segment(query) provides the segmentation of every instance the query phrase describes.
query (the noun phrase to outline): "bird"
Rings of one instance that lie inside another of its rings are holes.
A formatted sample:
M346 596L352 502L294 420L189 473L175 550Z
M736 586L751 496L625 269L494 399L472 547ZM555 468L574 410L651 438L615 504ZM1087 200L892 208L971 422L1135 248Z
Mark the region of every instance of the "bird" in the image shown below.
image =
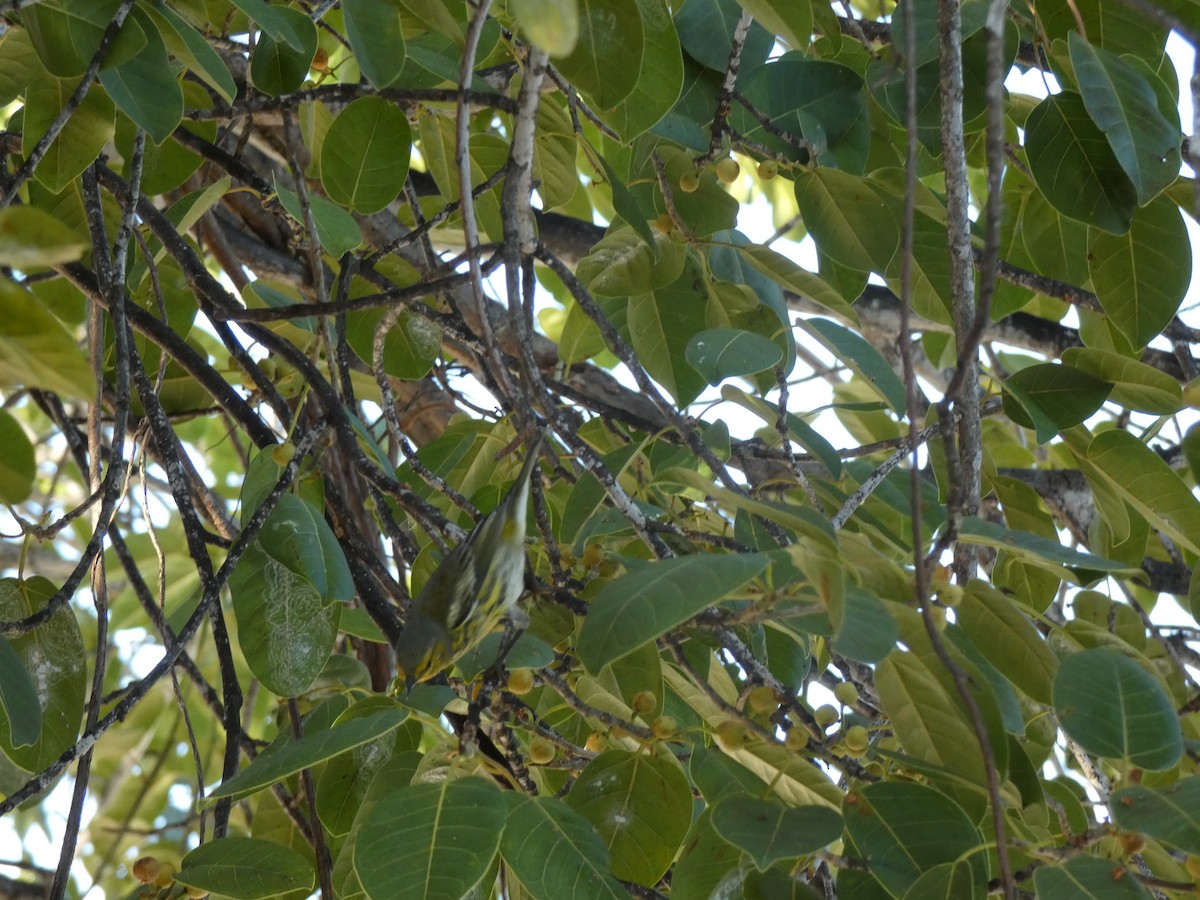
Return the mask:
M477 645L507 617L514 633L528 624L528 616L516 605L524 589L526 513L530 487L544 435L539 434L528 454L518 476L496 508L486 515L465 539L447 555L426 582L412 606L405 627L396 641L397 679L404 682L408 690L445 670ZM511 632L507 632L500 659L511 646Z

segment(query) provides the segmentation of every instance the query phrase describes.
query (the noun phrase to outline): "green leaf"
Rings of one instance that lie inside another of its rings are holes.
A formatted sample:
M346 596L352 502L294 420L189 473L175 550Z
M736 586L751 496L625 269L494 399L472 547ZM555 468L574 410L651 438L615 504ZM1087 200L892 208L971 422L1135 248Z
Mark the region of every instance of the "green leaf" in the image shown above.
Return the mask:
M41 68L41 64L32 43L29 30L25 28L8 28L0 38L0 104L7 105L18 98Z
M74 232L55 218L42 210L31 206L10 206L0 210L0 264L24 271L40 266L49 266L78 260L89 247L87 243L77 238Z
M1038 105L1026 120L1026 147L1030 168L1038 187L1049 203L1063 214L1114 234L1123 234L1128 230L1137 202L1137 191L1115 156L1105 135L1089 116L1083 98L1074 92L1064 91L1047 98Z
M579 34L574 51L557 62L556 67L563 76L586 95L602 110L611 109L632 93L638 81L645 45L644 27L637 0L578 0Z
M1021 557L1033 563L1059 571L1058 567L1064 567L1076 580L1091 581L1101 573L1130 571L1123 564L1088 553L1074 550L1064 546L1055 540L1019 530L1006 528L998 524L976 517L968 517L961 522L959 534L960 539L969 543L1000 549Z
M1031 699L1044 704L1050 704L1052 679L1058 667L1058 660L1034 625L1012 600L984 582L973 580L966 587L962 603L956 610L956 621L991 664Z
M1034 871L1034 884L1039 898L1076 898L1080 900L1150 900L1151 894L1129 871L1125 865L1117 861L1087 856L1078 856L1060 864L1041 867Z
M341 207L320 196L310 192L308 197L313 220L323 250L338 259L345 253L362 245L361 230L352 215ZM303 227L305 223L302 206L298 196L295 192L276 186L276 192L281 203L291 216Z
M819 275L797 265L785 256L765 246L750 243L738 248L739 253L759 272L774 280L782 287L819 304L852 322L858 322L858 317L852 306Z
M875 663L886 657L896 644L898 633L896 622L889 613L885 604L868 591L851 583L846 589L842 619L832 642L832 649L839 654L860 662Z
M242 770L212 791L204 801L209 804L222 797L241 798L255 793L302 770L334 757L350 749L369 743L396 729L409 715L407 710L396 707L339 723L329 728L308 733L300 738L286 737L271 745Z
M731 50L734 32L742 11L735 0L690 0L675 14L675 25L683 49L694 59L708 68L721 73L726 71ZM741 57L742 71L751 71L765 60L774 42L773 36L758 23L752 23L744 40Z
M591 823L563 801L551 796L534 797L517 793L508 793L508 818L501 841L500 853L525 888L536 898L582 897L597 898L623 898L629 896L609 871L608 849Z
M28 698L17 681L11 693L6 685L0 713L0 751L14 764L29 772L38 772L55 760L76 741L83 714L87 671L86 655L82 635L71 606L63 605L43 624L24 633L7 636L6 641L16 660L9 657L5 667L15 662L33 681L38 713L24 706ZM0 579L0 621L11 621L25 618L43 609L56 591L55 586L44 577L34 576L25 580L13 578ZM40 714L40 731L30 737L35 716Z
M1114 649L1096 648L1072 654L1063 661L1054 680L1053 703L1061 728L1086 751L1099 756L1124 760L1145 769L1164 770L1175 765L1183 751L1179 721L1172 702L1158 681L1133 659Z
M232 4L243 12L260 27L267 36L274 41L283 43L294 51L304 51L315 38L315 28L310 19L297 10L278 5L273 5L267 0L231 0Z
M366 214L378 212L394 200L402 188L408 172L412 139L410 126L404 113L389 102L377 97L363 97L354 101L340 113L328 130L321 151L321 178L330 198L354 211Z
M721 600L761 574L767 567L770 558L761 554L698 554L648 564L606 584L591 602L581 630L578 645L579 655L589 672L597 673L604 666L663 634Z
M715 385L730 377L752 374L770 369L782 360L783 352L772 340L754 333L732 328L720 328L703 331L694 336L688 343L686 351L687 361L699 371L710 385Z
M975 825L960 806L947 796L929 787L912 782L879 782L847 793L843 806L846 827L860 854L870 860L870 871L895 897L903 896L923 873L943 863L954 863L961 857L971 857L974 883L987 883L986 864L978 861L983 839Z
M44 0L22 12L22 20L46 70L57 77L78 77L85 72L97 51L108 27L120 5L120 0ZM132 14L126 20L105 56L104 65L117 65L135 55L146 39Z
M903 900L965 900L986 900L987 888L976 875L975 870L969 859L961 859L951 863L942 863L924 871L905 893Z
M114 135L114 106L107 93L99 85L93 85L52 143L35 171L35 178L52 193L59 194L94 161ZM43 74L31 81L27 90L21 151L27 156L67 104L78 83L78 79L62 80Z
M1085 106L1092 119L1106 135L1112 151L1136 189L1139 204L1145 204L1176 180L1180 168L1180 131L1160 113L1156 95L1152 87L1134 67L1106 49L1094 47L1076 32L1067 34L1070 57Z
M342 7L347 38L363 75L378 89L394 85L400 77L405 62L405 46L400 15L401 4L396 0L343 0Z
M386 334L384 341L383 364L385 372L395 377L410 380L422 378L429 372L441 349L442 332L439 327L418 313L405 311L397 318L396 323ZM383 309L347 313L347 342L359 357L369 366L373 365L373 343L375 328L386 313Z
M627 321L631 343L647 373L670 393L680 407L685 406L697 397L704 388L705 380L685 359L686 347L690 338L704 328L704 301L697 291L694 266L688 266L675 282L652 292L629 297Z
M797 324L815 337L836 357L843 362L898 414L904 415L907 405L907 396L903 383L877 349L856 333L828 319L813 318L797 320Z
M1178 381L1159 369L1114 352L1094 348L1072 347L1063 352L1061 358L1064 364L1086 372L1113 385L1109 400L1130 409L1157 415L1174 415L1182 406L1182 390Z
M711 897L718 885L729 884L724 880L728 874L736 878L741 851L718 835L712 823L712 806L703 809L692 825L684 842L684 846L679 859L672 868L671 890L681 897ZM752 786L756 780L745 773ZM696 752L704 752L698 747L692 758L696 759Z
M812 8L808 0L738 0L738 4L766 29L778 35L788 42L793 49L804 50L808 45L812 36L813 24Z
M20 386L46 389L70 398L92 400L95 394L95 383L91 368L75 341L57 319L44 309L36 297L6 278L0 277L0 302L5 312L0 318L0 386L7 388Z
M822 252L827 254L835 261L860 271L883 273L888 269L899 245L900 230L891 206L863 179L846 172L823 167L798 173L795 183L795 193L804 224Z
M0 502L13 505L22 503L30 497L36 473L36 460L33 446L19 422L8 411L0 410L0 447L4 448L0 459Z
M686 258L685 247L658 231L649 232L653 241L648 242L630 227L617 227L604 236L579 263L576 270L577 277L595 295L610 297L626 297L645 293L669 286L683 274Z
M1082 370L1063 365L1046 363L1031 365L1014 373L1004 380L1004 408L1009 417L1023 427L1035 429L1038 442L1045 443L1062 431L1083 422L1101 407L1111 392L1112 385Z
M261 4L270 11L271 24L280 26L268 28L267 21L258 20L263 29L251 58L250 75L254 86L273 97L296 91L306 79L317 48L317 34L315 25L303 12L286 7L268 7L260 0L253 0L253 5ZM251 5L251 0L235 0L239 4Z
M146 43L135 57L99 73L100 80L114 102L133 122L146 131L156 145L162 144L181 122L184 105L183 93L169 60L166 46L158 30L149 16L141 15L139 21L146 36Z
M147 11L158 23L163 39L173 54L186 62L190 70L212 88L227 103L232 104L236 97L237 86L225 63L204 37L200 34L184 19L161 0L155 0Z
M495 784L478 776L436 783L411 785L388 794L368 809L354 845L354 865L367 896L400 900L434 897L461 897L467 895L491 868L504 828L507 807L504 796Z
M1115 823L1124 830L1141 833L1170 844L1187 853L1200 854L1200 776L1190 776L1171 784L1155 787L1136 785L1115 791L1111 797L1111 810Z
M642 237L656 260L659 254L659 237L652 231L635 199L628 188L605 158L597 153L596 158L600 161L610 188L613 206L616 213ZM679 265L682 269L683 254L679 253ZM603 237L599 243L603 243Z
M621 750L608 750L593 759L579 775L566 798L566 804L590 822L608 847L611 871L617 878L645 885L654 885L668 869L688 831L692 812L691 791L686 778L675 761Z
M598 116L611 127L627 143L659 123L670 111L679 98L684 82L684 65L677 33L673 25L665 0L637 0L644 31L645 43L638 79L633 91L612 109L599 111Z
M180 871L173 876L179 883L239 900L258 900L297 890L311 891L316 881L316 874L310 862L298 852L274 842L248 837L229 836L202 844L183 858Z
M1200 503L1177 473L1152 450L1128 432L1113 430L1098 435L1088 446L1087 458L1124 500L1146 517L1151 524L1194 553L1200 553Z
M576 0L510 0L509 9L530 42L542 48L555 58L570 56L579 41L580 27L579 9Z
M766 870L777 861L802 857L821 849L840 837L843 825L841 814L827 806L808 806L789 808L775 800L743 795L724 796L713 808L713 826L723 838L748 853L760 871Z
M835 478L840 477L842 468L840 455L831 443L812 426L795 414L787 413L787 421L789 436L811 454L822 462ZM722 400L735 402L759 416L765 423L774 426L778 415L778 407L727 384L722 389Z
M33 745L40 737L42 726L42 712L36 686L21 657L6 637L0 635L0 712L8 726L8 740L2 743L17 748Z
M1187 291L1191 276L1191 243L1179 208L1165 196L1136 211L1125 233L1115 235L1093 230L1090 234L1088 246L1089 267L1095 292L1108 318L1136 350L1142 348L1171 321Z

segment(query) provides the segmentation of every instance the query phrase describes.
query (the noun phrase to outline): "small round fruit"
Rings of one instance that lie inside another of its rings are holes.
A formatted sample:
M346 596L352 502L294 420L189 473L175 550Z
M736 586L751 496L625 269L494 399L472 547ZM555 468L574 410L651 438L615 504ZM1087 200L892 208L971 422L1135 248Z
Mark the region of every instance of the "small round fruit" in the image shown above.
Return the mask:
M963 588L959 585L955 584L947 584L938 591L938 599L946 608L956 608L960 606L963 600L964 596Z
M754 713L761 714L773 712L778 706L778 702L775 692L770 688L764 685L758 685L751 689L747 698L747 704Z
M522 696L529 693L532 689L534 685L534 677L532 669L528 668L517 668L510 671L507 685L507 689L515 695Z
M604 559L604 553L603 549L599 544L593 543L589 543L585 547L582 559L585 566L590 569L599 565Z
M152 856L144 856L139 858L134 862L131 870L134 877L140 882L144 884L148 884L155 881L159 874L161 866L158 860Z
M658 716L651 724L651 730L655 737L661 740L666 740L671 738L677 733L677 724L675 718L668 716Z
M1189 877L1200 883L1200 856L1189 854L1186 858L1184 864L1184 868Z
M947 617L945 608L938 606L931 606L930 611L936 629L939 633L944 631L947 623Z
M840 714L837 708L829 704L825 704L816 709L814 713L814 717L816 721L821 728L827 727L835 722L840 718Z
M764 180L769 180L774 178L778 173L778 165L775 160L767 159L758 163L757 170L758 177Z
M285 466L291 461L295 454L295 445L288 443L274 445L271 451L271 456L272 460L276 465Z
M535 737L530 743L528 755L531 762L537 765L543 765L547 764L553 760L555 755L555 746L550 741L540 737Z
M1146 842L1144 836L1135 832L1123 832L1118 835L1118 839L1126 855L1130 855L1139 852L1145 848Z
M608 742L606 735L600 732L592 732L588 737L585 743L585 749L593 753L601 753L607 748Z
M866 728L860 725L854 725L847 729L843 739L848 751L855 755L860 754L865 751L869 743L869 734Z
M656 709L658 705L657 699L653 692L647 691L639 691L632 697L631 706L633 711L644 719L647 719Z
M785 741L786 749L793 753L798 753L802 752L807 748L809 741L809 734L801 727L794 727L788 731Z
M174 882L174 876L177 870L175 866L169 862L161 862L158 874L154 880L154 883L157 887L164 888L170 887Z
M680 190L684 193L693 193L700 187L700 174L694 170L689 170L681 174L678 185Z
M654 225L655 229L664 234L669 233L674 226L674 221L668 213L663 213L654 220Z
M841 682L835 686L833 692L835 697L839 703L847 706L852 705L858 701L859 697L859 692L856 686L850 682Z
M718 178L724 183L729 184L736 182L741 173L739 164L731 158L726 158L717 162L715 169Z
M742 749L745 745L746 737L746 728L740 723L733 720L728 720L720 724L714 733L714 737L718 746L726 752L735 752Z

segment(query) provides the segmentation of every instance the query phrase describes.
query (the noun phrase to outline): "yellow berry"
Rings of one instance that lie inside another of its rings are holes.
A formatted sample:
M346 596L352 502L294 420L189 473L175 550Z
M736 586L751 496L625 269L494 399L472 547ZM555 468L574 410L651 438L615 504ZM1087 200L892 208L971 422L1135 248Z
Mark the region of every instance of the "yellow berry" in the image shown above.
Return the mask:
M654 226L658 231L665 234L669 233L674 226L674 222L669 214L663 213L654 220Z
M271 451L271 458L278 466L286 466L294 456L295 452L295 446L289 443L275 445Z
M718 179L727 184L731 184L739 178L741 172L739 164L731 158L726 158L718 161L715 168Z
M657 708L658 702L656 697L653 692L647 691L639 691L632 697L631 706L635 713L645 719L649 717Z
M843 740L848 750L853 754L860 754L865 751L869 743L869 734L866 728L860 725L854 725L846 730Z
M604 559L604 552L600 545L595 543L590 543L585 546L582 559L586 568L590 569L599 565Z
M158 876L160 869L160 863L154 856L144 856L139 858L133 863L132 870L133 875L140 883L147 884L153 882Z
M169 887L173 884L176 868L171 862L161 862L158 873L153 883L158 887L163 888Z
M606 748L608 743L606 736L600 732L592 732L588 737L585 744L585 748L590 752L595 753L603 752Z
M947 584L939 590L937 596L939 601L947 608L956 608L961 605L964 595L963 589L960 585L954 584Z
M507 685L507 689L512 693L521 696L529 693L532 689L534 685L534 676L533 671L529 668L518 668L510 671Z
M842 705L852 705L858 701L859 697L859 693L857 688L852 682L841 682L835 686L833 692L835 697Z
M540 737L536 737L530 743L528 756L531 762L537 765L543 765L547 764L553 760L555 755L555 746L547 739Z
M677 723L671 716L658 716L651 724L651 729L655 737L661 740L669 739L675 735L677 728Z
M752 711L759 714L772 712L778 707L778 700L774 691L765 685L758 685L751 689L747 698L747 704Z
M821 728L825 728L838 720L840 716L838 709L831 705L826 704L815 710L814 715L815 720Z
M746 728L740 723L733 720L728 720L720 724L714 733L714 737L717 744L721 749L727 752L736 752L744 747L746 739Z
M760 178L764 180L769 180L775 177L778 173L778 165L774 160L768 159L760 162L757 167L757 173Z
M699 173L694 170L688 170L680 177L678 186L681 191L685 193L693 193L700 187L700 178Z
M1190 878L1200 882L1200 856L1189 854L1186 858L1184 864L1184 868Z
M801 727L794 727L788 731L785 743L786 748L793 753L799 753L805 750L809 741L809 737L806 731Z

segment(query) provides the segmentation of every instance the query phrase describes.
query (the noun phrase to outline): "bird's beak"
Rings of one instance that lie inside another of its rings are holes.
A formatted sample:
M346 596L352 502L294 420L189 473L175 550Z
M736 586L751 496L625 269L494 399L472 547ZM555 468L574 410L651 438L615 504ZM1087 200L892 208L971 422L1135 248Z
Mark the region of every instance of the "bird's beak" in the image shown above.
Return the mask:
M406 695L410 695L413 688L417 682L415 676L412 674L406 674L405 680L406 688Z

